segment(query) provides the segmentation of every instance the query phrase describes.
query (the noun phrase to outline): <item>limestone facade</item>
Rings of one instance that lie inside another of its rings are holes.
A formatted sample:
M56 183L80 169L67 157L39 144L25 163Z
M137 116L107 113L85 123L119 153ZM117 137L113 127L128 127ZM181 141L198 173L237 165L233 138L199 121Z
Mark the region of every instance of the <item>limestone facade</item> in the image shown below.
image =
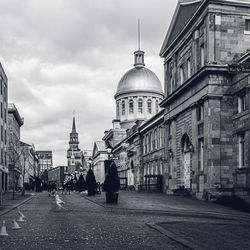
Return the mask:
M250 38L249 26L250 12L250 3L246 1L218 1L206 0L197 2L180 1L177 7L165 40L162 47L160 54L164 59L165 77L165 87L166 97L161 104L164 109L164 123L167 127L166 133L166 151L174 152L172 158L169 162L168 174L171 178L167 186L168 193L180 189L186 189L199 198L208 198L212 192L221 192L246 196L249 191L249 123L249 79L247 73L230 73L228 64L234 63L241 64L247 63ZM186 26L177 25L182 21L186 21ZM190 16L184 15L189 10Z

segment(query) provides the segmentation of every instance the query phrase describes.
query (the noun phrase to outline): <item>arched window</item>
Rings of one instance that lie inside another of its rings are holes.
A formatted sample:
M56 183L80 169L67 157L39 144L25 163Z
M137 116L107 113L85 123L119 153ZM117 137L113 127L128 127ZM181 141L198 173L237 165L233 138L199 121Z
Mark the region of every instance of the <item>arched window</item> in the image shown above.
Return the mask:
M142 99L139 99L138 102L138 113L143 113L143 103Z
M122 115L125 115L125 101L123 99L122 104Z
M134 113L134 103L132 99L130 99L129 102L129 113L132 114Z
M158 100L156 100L155 105L155 110L157 114L159 110L159 104Z
M148 113L150 113L151 115L152 111L152 102L150 98L147 102Z
M117 101L117 110L116 108L117 114L117 119L119 116L119 103Z

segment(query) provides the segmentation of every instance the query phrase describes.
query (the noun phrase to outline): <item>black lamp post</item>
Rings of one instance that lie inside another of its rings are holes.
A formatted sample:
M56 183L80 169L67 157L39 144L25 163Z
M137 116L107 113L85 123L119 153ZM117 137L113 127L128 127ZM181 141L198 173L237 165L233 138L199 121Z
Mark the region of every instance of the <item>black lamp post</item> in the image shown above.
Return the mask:
M88 162L89 164L89 169L91 169L92 165L92 158L89 158Z
M111 157L109 156L111 156L112 148L108 147L107 149L108 159L109 161Z

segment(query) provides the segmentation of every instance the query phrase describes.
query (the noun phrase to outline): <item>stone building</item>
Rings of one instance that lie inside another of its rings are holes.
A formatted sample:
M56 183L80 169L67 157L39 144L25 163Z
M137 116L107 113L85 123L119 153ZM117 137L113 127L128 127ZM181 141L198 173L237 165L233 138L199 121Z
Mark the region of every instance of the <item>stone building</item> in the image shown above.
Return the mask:
M144 52L139 49L134 52L134 68L131 69L124 74L118 84L115 96L116 106L116 118L113 122L113 128L105 132L103 139L105 141L106 147L112 148L112 153L116 161L120 178L125 181L123 185L133 186L137 186L139 179L138 170L140 163L139 157L141 156L139 146L140 148L140 138L138 134L134 135L135 131L142 122L151 118L160 111L159 103L163 100L164 96L161 84L157 76L149 69L145 67L144 58Z
M48 184L50 184L55 183L57 187L58 188L63 186L65 178L65 166L57 166L57 167L49 169L48 172Z
M38 172L38 163L39 159L35 149L35 147L33 144L31 145L24 142L20 141L21 152L20 159L21 165L22 183L21 187L25 187L24 188L29 190L31 189L33 190L35 186L35 177L37 176Z
M53 167L53 155L52 151L46 150L38 150L36 152L38 156L38 172L40 177L45 171L47 171Z
M4 192L8 190L8 178L9 172L8 174L7 153L7 126L8 94L8 82L7 77L1 64L0 62L0 96L1 108L0 113L1 111L0 118L0 197L3 192Z
M166 150L165 139L166 135L164 121L164 111L162 110L149 120L142 124L139 128L140 137L141 155L140 168L139 175L141 188L147 190L151 189L152 190L166 191L166 181L169 176L166 176L167 162L169 160L168 153Z
M83 167L83 154L79 147L78 133L76 131L75 117L73 117L72 132L71 130L69 144L69 148L67 151L68 170L69 175L70 174L72 174L76 171L79 173L81 167Z
M88 166L91 167L93 171L97 182L103 183L105 179L105 173L106 175L105 166L105 160L108 160L108 156L106 147L105 146L105 142L103 141L96 141L94 144L92 158L92 164Z
M249 109L249 74L244 66L249 62L250 36L250 2L245 0L237 1L215 0L189 1L179 1L159 55L164 58L165 78L165 98L160 105L164 108L164 122L167 127L166 132L166 151L172 153L167 168L169 179L167 187L169 193L182 189L187 190L198 198L209 198L211 194L221 191L227 193L239 195L244 198L248 195L250 182L249 165L250 156L249 151L250 138L249 133L250 122ZM238 65L241 69L235 70L231 65Z
M89 168L89 160L93 160L92 159L93 150L88 149L84 149L86 150L83 150L83 166L81 171L80 171L83 175L85 179L87 172Z
M21 170L20 154L21 156L20 139L20 129L24 122L23 117L22 119L17 109L13 103L9 103L8 106L8 157L9 179L9 189L13 189L14 187L15 191L17 188L22 186Z

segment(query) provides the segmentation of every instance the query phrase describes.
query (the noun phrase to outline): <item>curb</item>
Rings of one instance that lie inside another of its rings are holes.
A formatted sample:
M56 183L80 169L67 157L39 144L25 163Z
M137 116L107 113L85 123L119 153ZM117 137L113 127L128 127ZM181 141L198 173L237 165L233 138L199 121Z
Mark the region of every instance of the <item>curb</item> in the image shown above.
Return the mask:
M177 216L190 217L194 216L198 217L217 218L222 218L228 220L235 220L239 219L244 220L250 220L248 214L244 215L234 215L230 214L230 218L228 218L229 214L214 212L216 211L208 211L198 212L195 210L179 210L181 209L175 210L158 210L134 208L118 207L113 207L102 204L99 202L87 197L87 196L80 195L80 196L89 201L101 207L111 210L124 210L133 212L152 213L158 215L160 214L170 216Z
M147 226L157 231L171 239L185 247L189 249L196 250L205 249L200 245L198 245L191 242L187 239L184 239L186 238L179 235L177 235L157 225L153 223L146 223Z
M16 204L9 208L4 209L4 211L0 212L0 216L1 216L8 213L16 208L32 199L35 195L30 195L30 197L28 197L20 202Z
M80 196L89 201L104 208L106 208L108 207L97 202L92 200L92 199L85 197L87 196L80 195Z

